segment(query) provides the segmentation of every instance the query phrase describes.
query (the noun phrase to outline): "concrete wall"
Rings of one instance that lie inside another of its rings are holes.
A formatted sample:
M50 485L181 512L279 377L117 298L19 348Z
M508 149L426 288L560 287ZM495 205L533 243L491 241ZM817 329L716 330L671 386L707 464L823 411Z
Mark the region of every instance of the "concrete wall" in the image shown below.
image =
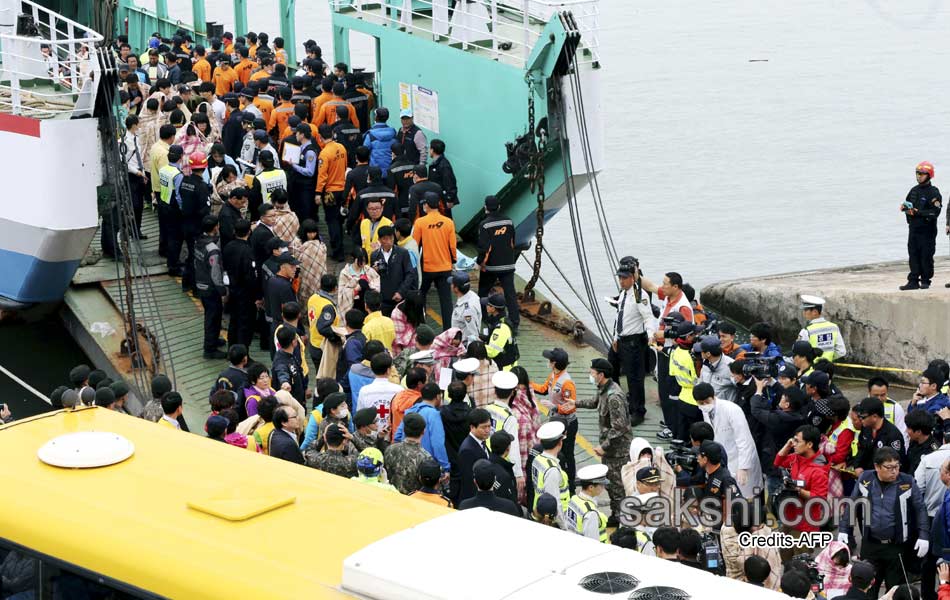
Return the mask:
M836 269L802 272L712 284L702 290L702 302L742 325L748 326L758 321L767 321L777 328L777 337L786 353L803 323L803 318L799 309L799 294L817 294L827 300L825 316L840 326L850 353L842 362L901 368L923 369L931 358L950 358L950 291L942 285L950 279L950 259L938 260L933 289L923 291L900 291L906 272L906 262L881 263Z

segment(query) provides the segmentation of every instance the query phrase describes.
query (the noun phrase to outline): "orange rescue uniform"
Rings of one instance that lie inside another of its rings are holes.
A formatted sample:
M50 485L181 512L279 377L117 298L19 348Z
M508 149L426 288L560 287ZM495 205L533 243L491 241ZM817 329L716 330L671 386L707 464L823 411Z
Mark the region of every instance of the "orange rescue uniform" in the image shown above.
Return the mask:
M427 272L447 272L452 271L457 255L457 243L454 222L437 211L432 211L415 221L412 235L422 251L422 271Z
M265 123L269 123L274 109L274 105L272 101L256 96L253 100L253 105L257 107L262 112L263 118Z
M322 106L327 102L334 99L336 97L330 92L323 92L311 101L311 119L314 123L321 112Z
M360 125L357 117L355 109L352 104L340 98L336 98L323 104L317 117L314 123L318 127L322 124L334 125L338 120L335 108L339 105L343 105L347 106L350 120L358 129Z
M210 82L212 77L212 69L210 63L205 58L201 58L192 65L192 70L199 78L203 82Z
M234 82L238 79L236 72L231 68L224 69L220 68L214 70L212 78L215 86L215 94L220 97L233 91Z
M343 191L344 187L347 164L347 154L344 146L334 141L328 141L318 155L318 174L316 186L316 191L319 193Z
M246 86L249 81L251 73L255 66L253 62L246 58L242 58L238 65L234 66L233 69L236 73L239 80Z

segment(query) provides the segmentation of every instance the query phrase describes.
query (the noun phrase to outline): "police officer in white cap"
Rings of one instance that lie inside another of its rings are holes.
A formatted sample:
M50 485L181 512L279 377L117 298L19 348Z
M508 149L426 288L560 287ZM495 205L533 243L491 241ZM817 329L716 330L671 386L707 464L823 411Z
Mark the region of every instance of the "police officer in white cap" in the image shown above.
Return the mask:
M597 509L596 498L602 494L608 481L607 477L608 467L602 464L593 464L581 468L576 475L576 480L580 490L577 494L571 497L565 512L565 529L601 542L606 543L608 539L607 534L607 517Z
M435 362L433 350L422 350L414 353L409 356L409 362L410 368L415 367L422 368L427 374L427 378L428 382L438 382L438 373L436 373L434 368ZM402 383L405 388L405 377L403 377Z
M513 437L509 451L511 456L520 458L519 431L518 419L511 410L509 404L516 392L518 385L518 377L509 371L498 371L492 377L492 384L494 388L494 402L484 407L491 415L493 432L503 430ZM513 470L516 480L519 498L524 497L525 483L525 475L520 460L515 460L513 464Z
M538 431L542 452L531 460L531 475L534 493L532 511L537 510L537 500L542 494L546 493L558 499L557 521L560 527L564 527L564 515L568 505L570 497L567 474L560 466L558 455L562 447L565 431L564 423L560 421L550 421L540 427Z
M800 295L801 307L806 324L799 334L798 340L807 341L814 347L819 349L822 353L822 357L830 361L842 358L848 353L840 330L837 324L830 322L821 315L826 300L820 297L809 295Z
M453 374L454 380L461 381L466 385L467 390L471 390L474 383L474 378L480 366L480 361L476 358L467 358L459 360L452 364ZM469 394L469 403L474 405Z

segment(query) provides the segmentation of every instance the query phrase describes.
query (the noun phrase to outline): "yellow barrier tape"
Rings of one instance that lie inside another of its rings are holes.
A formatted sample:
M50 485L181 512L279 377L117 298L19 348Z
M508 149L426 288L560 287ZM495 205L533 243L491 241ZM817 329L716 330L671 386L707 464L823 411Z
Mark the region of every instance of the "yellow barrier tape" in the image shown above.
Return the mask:
M889 367L880 367L864 365L841 363L836 363L833 364L837 367L841 367L863 369L877 371L895 372L914 373L920 373L923 371L912 369L908 369Z

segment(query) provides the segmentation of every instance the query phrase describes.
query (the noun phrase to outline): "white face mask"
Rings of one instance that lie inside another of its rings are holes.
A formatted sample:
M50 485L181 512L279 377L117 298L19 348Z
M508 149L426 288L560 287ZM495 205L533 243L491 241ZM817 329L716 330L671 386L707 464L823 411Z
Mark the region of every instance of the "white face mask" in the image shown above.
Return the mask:
M349 413L348 408L344 407L340 411L337 416L338 419L344 420L348 418L349 417Z
M589 375L589 381L591 384L596 386L597 384L597 383L594 376L593 375Z
M370 430L368 433L368 437L371 439L376 439L378 436L378 431L376 430Z
M713 403L709 404L699 405L698 407L704 414L708 414L712 412L715 406Z

